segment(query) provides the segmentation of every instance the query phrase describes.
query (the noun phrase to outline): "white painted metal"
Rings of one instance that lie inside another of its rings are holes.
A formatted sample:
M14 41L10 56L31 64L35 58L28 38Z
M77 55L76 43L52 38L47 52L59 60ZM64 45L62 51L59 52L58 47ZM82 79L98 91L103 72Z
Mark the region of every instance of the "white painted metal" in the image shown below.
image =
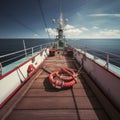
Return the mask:
M23 43L25 54L25 56L27 56L26 45L24 40L23 39Z
M0 105L10 94L11 93L19 86L21 82L20 81L17 71L15 71L13 72L7 76L5 77L1 80L0 81Z
M120 87L120 76L116 75L114 74L116 73L113 73L108 69L104 66L98 63L94 60L94 57L93 57L88 54L83 52L84 51L79 50L75 49L77 50L74 50L74 56L78 62L82 65L83 65L84 68L88 74L92 77L94 81L104 92L111 100L112 101L120 108L120 93L119 95ZM105 61L104 63L106 63Z
M41 55L41 53L36 55L34 58L34 61L32 61L32 59L24 64L25 65L22 65L15 70L16 71L9 73L11 74L6 75L5 77L0 80L0 103L1 105L3 101L4 102L11 93L21 84L21 81L24 81L27 77L28 76L27 71L29 65L32 64L33 64L36 69L45 59L49 54L49 48L46 49L44 49L42 53Z

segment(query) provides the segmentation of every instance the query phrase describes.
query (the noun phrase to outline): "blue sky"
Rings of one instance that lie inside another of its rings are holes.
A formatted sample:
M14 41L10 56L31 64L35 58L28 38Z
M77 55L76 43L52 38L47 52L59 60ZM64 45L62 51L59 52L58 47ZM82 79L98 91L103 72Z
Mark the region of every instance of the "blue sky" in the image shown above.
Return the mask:
M68 18L70 20L69 21L65 27L65 32L66 37L71 38L120 38L120 0L62 0L61 5L62 10L64 18ZM45 26L43 21L42 16L40 9L39 0L0 0L0 38L48 38L48 37ZM60 0L40 0L44 15L47 25L49 33L51 37L55 37L57 24L54 24L51 22L53 18L58 19L60 6Z

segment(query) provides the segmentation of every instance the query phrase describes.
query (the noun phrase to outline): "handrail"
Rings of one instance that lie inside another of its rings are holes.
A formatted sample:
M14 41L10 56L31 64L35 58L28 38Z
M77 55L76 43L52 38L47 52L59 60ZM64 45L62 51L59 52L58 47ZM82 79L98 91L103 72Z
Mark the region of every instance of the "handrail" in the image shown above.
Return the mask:
M108 52L96 49L95 48L85 47L86 50L92 50L106 54L107 54L120 58L120 55L115 54Z
M27 55L31 55L30 54L32 55L33 53L38 51L44 48L44 45L46 47L54 43L55 42L48 42L50 43L46 43L38 45L25 49L13 52L3 55L0 56L0 60L2 57L2 59L8 57L12 57L10 56L17 55L13 57L3 61L1 61L2 64L10 61L16 59L25 55L25 53L23 53L26 49ZM39 48L39 49L38 50L38 48Z
M83 54L90 53L94 58L93 57L94 61L96 57L100 59L105 61L105 65L104 65L108 70L109 68L109 66L115 66L113 67L119 70L120 70L120 55L108 52L101 50L99 50L95 48L91 48L86 46L82 46L82 45L78 47L79 46L75 47L75 45L71 45L72 48L74 48L74 47L78 49L79 49L85 53ZM95 53L92 53L93 52Z
M10 53L3 55L0 56L0 58L6 57L12 55L19 53L24 51L25 50L21 50L19 51ZM26 50L27 50L27 49L26 48Z
M120 62L115 61L110 57L118 58L120 61L120 55L116 55L116 54L104 51L96 49L97 48L84 47L83 50L85 52L89 52L87 53L91 52L89 51L99 53L102 55L105 55L100 57L100 54L99 57L100 59L104 59L106 62L106 64L105 65L108 70L109 66L109 63L113 63L111 64L118 66L116 67L120 68ZM94 56L98 57L98 56L92 53L89 53L92 54Z
M25 55L23 54L21 54L21 55L8 59L0 63L2 63L2 64L15 59L21 57Z
M78 52L78 56L80 52L81 54L86 56L86 57L90 59L101 66L113 73L117 76L120 77L120 55L115 55L117 54L107 52L93 48L84 47L83 49L83 45L81 48L71 46L69 47L75 48ZM80 60L84 60L84 56L83 59ZM79 58L80 57L76 58L79 59Z
M24 52L24 50L20 50L20 51L13 52L3 55L0 56L0 58L6 57L12 55L22 52ZM52 44L50 43L45 43L47 44L42 44L32 47L26 49L26 50L30 50L30 49L42 46Z

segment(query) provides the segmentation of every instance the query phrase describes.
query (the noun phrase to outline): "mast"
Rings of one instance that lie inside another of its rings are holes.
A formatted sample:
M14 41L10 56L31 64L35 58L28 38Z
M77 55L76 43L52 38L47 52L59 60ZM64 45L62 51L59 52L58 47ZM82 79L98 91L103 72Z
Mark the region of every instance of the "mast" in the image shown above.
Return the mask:
M58 33L58 38L61 39L64 37L63 34L64 27L64 23L62 13L61 11L60 13L58 25L58 29L57 27Z
M66 45L66 40L64 34L64 28L66 24L68 21L68 19L63 19L63 15L60 9L60 12L59 17L57 30L58 34L56 37L56 40L57 44L56 49L65 49ZM53 23L55 23L55 19L53 19Z

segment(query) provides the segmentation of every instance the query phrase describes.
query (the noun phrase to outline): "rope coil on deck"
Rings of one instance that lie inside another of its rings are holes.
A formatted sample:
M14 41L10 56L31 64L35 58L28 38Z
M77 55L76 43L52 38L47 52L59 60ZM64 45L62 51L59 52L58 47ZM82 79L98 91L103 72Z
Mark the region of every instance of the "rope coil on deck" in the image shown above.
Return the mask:
M68 68L63 68L60 70L56 70L58 71L53 72L49 75L49 79L53 87L60 89L63 88L67 88L72 86L77 83L77 78L76 74L72 69Z

